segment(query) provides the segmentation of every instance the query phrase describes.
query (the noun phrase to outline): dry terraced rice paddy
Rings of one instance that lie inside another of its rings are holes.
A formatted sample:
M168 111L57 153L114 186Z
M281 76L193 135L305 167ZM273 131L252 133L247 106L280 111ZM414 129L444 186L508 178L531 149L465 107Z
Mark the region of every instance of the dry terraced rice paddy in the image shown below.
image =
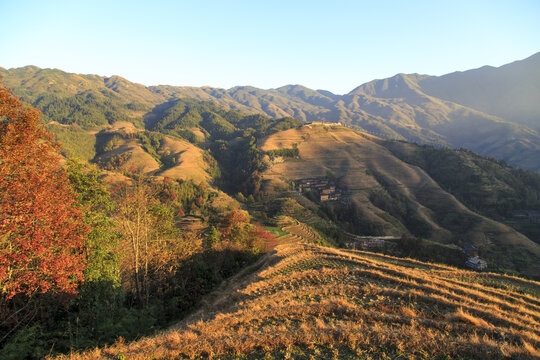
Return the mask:
M446 266L366 252L327 248L310 244L317 235L303 223L283 223L283 228L288 234L281 237L278 245L261 259L254 273L236 277L212 296L198 312L166 332L128 344L120 341L109 347L72 355L72 359L291 359L433 359L457 358L462 359L497 359L501 358L528 359L540 357L540 283L503 275L465 271Z

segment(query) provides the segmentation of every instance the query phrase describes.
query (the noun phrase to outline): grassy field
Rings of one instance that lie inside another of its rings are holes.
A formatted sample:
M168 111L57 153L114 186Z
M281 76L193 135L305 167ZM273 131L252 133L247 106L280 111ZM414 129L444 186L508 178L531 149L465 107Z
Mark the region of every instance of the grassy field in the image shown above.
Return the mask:
M302 223L289 223L282 227L288 232L283 241L247 271L230 280L208 298L198 311L168 331L128 344L120 340L114 345L64 357L74 359L357 359L487 359L530 359L540 356L540 283L509 276L460 270L452 267L360 251L339 250L310 244L315 234Z

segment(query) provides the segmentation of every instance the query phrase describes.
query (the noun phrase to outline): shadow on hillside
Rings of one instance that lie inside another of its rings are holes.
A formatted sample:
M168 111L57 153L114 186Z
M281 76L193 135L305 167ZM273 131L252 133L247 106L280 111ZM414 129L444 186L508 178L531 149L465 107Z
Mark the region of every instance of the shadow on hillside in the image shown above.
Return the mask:
M32 321L26 323L1 343L0 358L25 359L36 359L51 355L111 344L121 337L127 341L150 335L162 330L179 321L199 306L203 297L215 290L226 280L255 264L261 256L250 251L233 248L227 248L220 250L210 249L190 256L179 261L163 263L148 268L147 289L143 293L144 297L137 296L131 279L124 279L122 287L110 281L96 281L83 284L77 297L67 306L59 306L56 302L48 301L49 296L45 294L35 301L38 314ZM0 335L5 335L9 329L0 329Z

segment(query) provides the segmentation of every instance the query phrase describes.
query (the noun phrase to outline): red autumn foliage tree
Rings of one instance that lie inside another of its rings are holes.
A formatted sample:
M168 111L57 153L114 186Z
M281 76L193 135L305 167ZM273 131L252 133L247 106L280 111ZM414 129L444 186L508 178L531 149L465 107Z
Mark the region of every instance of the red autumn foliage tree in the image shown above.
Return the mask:
M58 145L39 122L40 112L24 105L7 89L0 84L0 296L9 299L18 294L32 295L45 292L74 293L78 282L83 279L84 261L83 247L88 228L84 225L80 211L75 206L75 198L59 160Z
M235 228L243 227L249 223L249 218L246 213L235 209L224 215L222 219L220 229L223 239L228 239L231 234Z
M271 233L267 231L262 228L261 224L255 222L251 232L250 240L247 244L251 247L257 247L261 250L267 251L273 248L276 244L276 240L275 236Z

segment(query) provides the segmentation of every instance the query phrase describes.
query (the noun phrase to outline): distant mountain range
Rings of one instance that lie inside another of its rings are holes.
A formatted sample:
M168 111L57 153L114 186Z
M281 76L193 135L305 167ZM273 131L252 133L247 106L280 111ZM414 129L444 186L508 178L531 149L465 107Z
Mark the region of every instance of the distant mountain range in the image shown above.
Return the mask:
M486 66L478 69L453 73L438 77L414 74L399 74L387 79L371 81L344 95L336 95L324 90L312 90L299 85L289 85L274 89L266 90L245 86L226 89L207 87L181 87L164 85L145 87L117 76L107 77L71 74L55 69L43 69L33 66L6 70L0 67L3 82L26 100L43 111L47 117L59 101L76 104L70 114L56 114L55 121L68 123L77 111L81 112L88 101L97 104L91 113L78 114L82 117L94 117L97 126L105 121L112 122L120 115L130 119L142 126L145 116L157 107L180 98L188 98L212 102L221 107L249 113L260 113L272 117L293 117L305 122L315 121L336 122L383 137L457 148L466 148L482 155L504 160L513 165L529 170L540 171L540 72L540 52L526 59L496 68Z

